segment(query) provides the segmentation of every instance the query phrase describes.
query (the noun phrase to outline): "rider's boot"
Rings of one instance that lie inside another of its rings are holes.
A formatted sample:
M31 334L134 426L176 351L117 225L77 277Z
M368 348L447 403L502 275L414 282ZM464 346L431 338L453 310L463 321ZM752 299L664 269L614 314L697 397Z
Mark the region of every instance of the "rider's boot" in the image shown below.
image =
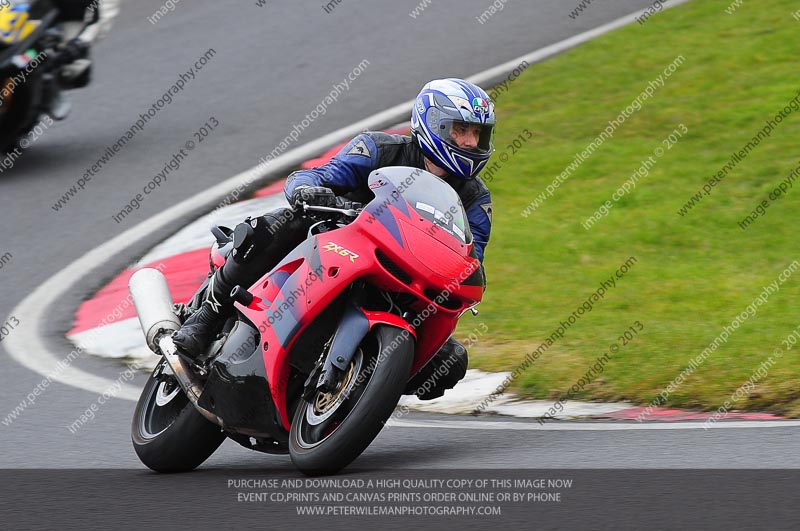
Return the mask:
M468 365L467 349L461 343L451 336L446 343L407 385L404 394L414 394L421 400L429 400L443 396L445 391L454 387L465 376Z
M233 288L238 285L248 287L265 272L264 266L273 266L267 256L283 249L276 249L273 244L272 225L272 214L255 218L248 218L236 227L233 234L233 251L224 264L214 272L207 287L205 297L199 309L186 320L181 328L173 334L173 341L185 356L195 359L207 349L221 321L229 314L233 304L230 294Z
M205 298L199 309L186 320L180 329L173 334L173 341L183 354L190 358L195 359L205 351L213 338L215 332L222 320L229 314L232 304L230 293L235 284L225 281L223 272L224 266L214 272L207 287Z
M219 324L229 313L232 307L231 290L237 285L248 287L278 263L279 260L305 239L308 228L305 219L300 216L295 216L290 209L279 209L262 216L248 219L236 227L233 234L233 251L221 268L217 269L210 280L205 299L199 310L187 319L181 328L173 336L173 340L183 353L194 359L205 351L210 343Z
M72 106L70 101L63 93L62 88L52 74L45 74L43 77L42 102L45 112L55 120L63 120L69 115Z

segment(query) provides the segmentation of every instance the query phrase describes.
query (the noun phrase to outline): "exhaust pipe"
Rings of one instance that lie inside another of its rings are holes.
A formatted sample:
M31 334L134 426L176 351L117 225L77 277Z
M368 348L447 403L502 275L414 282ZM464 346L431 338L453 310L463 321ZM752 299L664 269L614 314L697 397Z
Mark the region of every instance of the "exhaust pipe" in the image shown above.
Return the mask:
M141 327L146 339L147 346L154 352L158 353L160 349L158 343L159 336L169 335L181 328L181 324L173 310L173 301L167 285L166 279L160 271L150 268L145 268L136 272L129 280L129 289L135 305Z
M160 271L150 268L145 268L134 273L129 281L129 287L137 312L142 330L145 336L148 347L155 353L160 354L165 358L173 374L193 405L206 419L223 427L224 421L213 413L201 407L198 403L202 390L192 379L182 361L172 340L172 333L181 327L180 321L173 311L173 302L164 276Z

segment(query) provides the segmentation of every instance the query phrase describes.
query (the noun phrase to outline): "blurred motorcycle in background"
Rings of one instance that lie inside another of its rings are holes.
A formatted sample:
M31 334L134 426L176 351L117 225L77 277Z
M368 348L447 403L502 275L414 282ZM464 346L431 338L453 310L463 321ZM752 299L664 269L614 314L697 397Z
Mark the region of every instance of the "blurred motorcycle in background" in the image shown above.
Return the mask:
M49 0L0 0L0 155L25 147L24 138L44 115L59 121L69 114L70 104L60 95L63 89L81 88L89 83L90 69L86 69L79 77L64 76L64 66L88 55L88 48L64 47L66 36L60 23L66 19L68 9ZM85 27L97 21L98 13L95 2L84 23Z

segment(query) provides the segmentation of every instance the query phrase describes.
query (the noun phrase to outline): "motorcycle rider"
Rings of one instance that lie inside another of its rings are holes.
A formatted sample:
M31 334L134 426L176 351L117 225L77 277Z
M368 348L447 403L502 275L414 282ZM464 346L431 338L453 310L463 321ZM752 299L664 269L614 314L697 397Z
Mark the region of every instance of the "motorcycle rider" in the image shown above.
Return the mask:
M64 34L64 43L57 51L61 66L58 77L49 84L49 92L46 103L48 114L57 120L65 119L71 109L71 105L61 90L80 88L87 86L91 79L92 64L88 54L91 46L102 38L109 32L115 18L119 12L119 0L53 0L59 12L58 23Z
M414 102L411 123L411 137L374 132L365 132L355 137L327 164L313 169L296 171L288 177L285 187L285 194L292 208L303 202L314 205L347 208L350 201L368 202L373 195L368 188L367 178L371 171L385 166L408 166L424 169L446 181L459 195L467 215L477 257L482 262L490 234L492 210L490 193L478 175L493 151L492 142L495 119L494 107L485 91L470 82L452 78L431 81L424 86ZM232 307L230 292L237 285L248 287L269 270L307 237L309 222L302 216L294 216L291 209L279 209L263 216L247 219L235 229L233 255L210 278L203 304L173 336L174 342L185 355L193 359L206 349L219 325ZM408 385L406 392L425 400L439 397L464 377L467 367L467 352L463 345L452 337ZM431 378L435 379L423 388L421 384Z

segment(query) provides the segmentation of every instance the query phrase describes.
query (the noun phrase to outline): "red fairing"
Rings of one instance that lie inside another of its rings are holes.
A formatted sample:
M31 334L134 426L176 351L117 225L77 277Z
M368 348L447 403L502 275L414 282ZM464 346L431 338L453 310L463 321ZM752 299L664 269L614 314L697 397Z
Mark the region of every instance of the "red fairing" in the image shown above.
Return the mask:
M381 311L363 310L371 327L379 323L391 325L406 330L416 338L415 355L411 376L424 366L453 333L460 315L482 299L483 285L472 280L481 263L470 255L472 245L460 242L457 238L421 216L401 195L393 204L374 206L374 200L350 225L310 237L249 289L256 298L248 309L237 303L237 308L258 327L261 334L261 346L270 389L285 429L290 430L286 391L293 344L337 296L356 281L364 281L384 291L411 295L410 309L417 314L409 323L397 314Z

